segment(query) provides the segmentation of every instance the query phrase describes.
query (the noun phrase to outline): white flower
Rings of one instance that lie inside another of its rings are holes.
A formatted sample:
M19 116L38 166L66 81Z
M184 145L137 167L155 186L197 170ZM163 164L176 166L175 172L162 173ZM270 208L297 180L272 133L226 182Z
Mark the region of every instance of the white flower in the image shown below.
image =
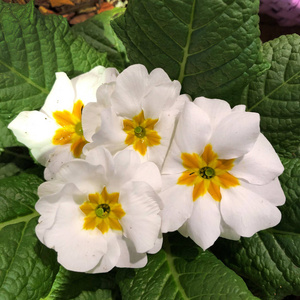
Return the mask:
M89 72L70 80L65 73L61 72L56 73L56 80L53 87L40 111L23 111L9 124L8 128L12 130L18 140L27 146L36 160L43 165L48 167L48 177L46 171L45 175L47 179L59 168L62 163L81 156L83 146L88 142L83 134L81 120L82 108L89 102L96 102L97 90L101 84L112 81L117 77L117 72L115 69L98 66L93 69ZM93 126L90 121L85 127Z
M36 228L36 233L41 242L58 252L58 262L68 269L74 271L94 273L106 272L115 267L143 267L147 262L147 252L152 253L158 252L162 244L160 208L160 199L157 193L161 187L161 175L156 165L151 162L141 163L137 154L131 150L119 152L114 158L104 147L96 147L86 153L86 160L78 159L65 163L56 174L53 180L43 183L39 188L38 193L40 198L36 205L36 209L40 214L39 223Z
M186 95L179 95L181 87L179 81L171 81L167 74L161 69L154 69L149 75L144 65L133 65L124 70L117 78L114 87L107 95L110 95L111 107L101 111L101 126L99 130L93 137L93 141L97 144L105 146L113 154L119 151L127 148L135 150L140 156L143 161L151 161L156 163L160 168L164 160L172 136L176 118L182 107L185 101L190 101ZM85 112L92 114L95 109L95 104L91 105L87 105Z
M231 109L228 103L222 100L201 98L195 99L194 103L187 103L182 114L179 119L174 138L162 170L163 190L160 195L163 201L164 207L162 214L162 231L167 232L179 229L180 233L191 238L204 249L210 247L215 241L220 236L230 239L238 239L242 236L249 237L258 231L274 226L280 222L281 215L276 206L284 204L285 198L277 177L283 172L283 167L277 155L269 142L260 132L259 125L259 115L255 113L245 112L245 106L239 105Z

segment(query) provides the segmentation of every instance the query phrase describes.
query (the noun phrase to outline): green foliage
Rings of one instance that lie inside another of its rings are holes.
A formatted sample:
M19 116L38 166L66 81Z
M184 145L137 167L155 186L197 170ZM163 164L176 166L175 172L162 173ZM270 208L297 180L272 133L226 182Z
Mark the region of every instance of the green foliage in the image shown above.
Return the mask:
M103 12L89 19L82 23L77 24L72 27L72 31L81 36L85 39L85 41L91 45L100 52L103 52L107 54L107 58L111 65L115 67L121 72L128 64L125 47L122 43L118 38L112 28L110 24L111 20L112 20L124 12L126 10L123 8L114 8L114 9Z
M299 98L300 84L300 36L294 35L281 37L265 44L263 49L266 56L271 63L271 67L269 71L252 82L245 91L243 101L251 111L258 111L261 116L261 127L264 133L272 143L280 154L285 170L280 180L287 199L285 205L281 207L282 215L281 223L273 229L260 232L249 239L242 239L237 242L219 240L214 247L215 253L224 260L226 264L248 280L248 286L264 299L281 299L289 294L300 295L300 259L299 255L300 243L300 171L299 148L300 102Z
M107 274L86 274L71 272L57 265L55 252L43 246L35 235L34 229L37 223L38 213L33 209L37 199L36 190L41 181L35 174L41 175L40 169L34 168L34 163L28 159L28 152L21 148L12 148L18 144L5 126L21 111L37 109L41 107L55 80L55 72L64 71L71 77L90 70L95 65L115 66L121 71L127 64L125 49L110 27L110 22L121 9L105 12L71 29L63 18L56 16L43 16L35 9L32 2L24 6L0 2L0 220L0 299L60 300L71 299L84 300L141 299L145 300L200 299L255 299L241 278L208 251L204 252L190 240L175 234L166 235L163 249L157 254L148 256L149 262L144 269L116 269ZM244 278L250 290L262 299L281 299L289 294L300 295L300 202L300 163L299 159L300 113L300 37L296 35L283 37L264 44L262 55L258 24L258 0L130 0L127 12L112 24L126 47L131 63L143 63L151 70L157 67L163 67L172 79L178 79L183 84L183 92L196 96L220 97L229 101L232 105L245 103L249 110L261 113L261 129L281 156L285 171L280 179L287 197L287 204L281 207L282 221L276 228L257 233L250 239L243 238L236 242L220 239L213 248L213 252L231 268ZM270 70L263 73L270 66Z
M242 102L246 104L249 110L258 112L261 116L261 129L280 155L288 158L299 157L300 153L300 103L299 99L300 91L300 36L294 35L284 36L264 44L263 49L265 57L271 62L271 66L270 70L252 82L243 94Z
M133 270L118 270L118 275L117 279L119 283L123 300L141 299L146 300L164 300L175 299L179 300L196 299L258 299L250 293L242 279L229 269L213 255L208 251L203 251L194 243L190 240L184 238L178 234L171 234L164 236L164 245L163 250L154 255L148 255L149 261L145 268Z
M40 166L35 164L30 156L28 148L23 147L9 147L11 148L0 149L0 179L20 174L20 173L24 172L38 175L41 178L43 178L43 174L44 168Z
M257 14L259 5L259 0L187 0L183 1L173 0L158 1L154 0L131 0L124 15L113 22L113 27L125 45L131 63L142 63L150 70L159 67L163 68L172 79L177 79L182 83L183 91L194 97L198 96L217 97L225 99L237 98L241 91L249 81L269 67L264 61L260 51L261 45L260 36L258 25L259 19Z
M287 201L285 205L281 207L282 213L282 220L280 224L273 229L260 232L248 239L244 238L237 242L227 241L222 239L218 241L214 247L215 252L228 266L247 279L248 286L254 291L263 299L282 299L289 294L300 295L300 259L299 255L300 243L300 207L299 203L300 195L300 160L296 158L294 159L283 159L285 170L284 174L280 178L285 193L287 197Z
M61 71L65 72L71 77L87 71L98 65L106 65L106 54L102 54L98 52L81 38L73 34L70 30L67 22L64 18L57 16L50 16L46 17L40 14L34 7L33 1L26 5L11 4L0 1L0 121L0 147L8 147L18 145L11 131L7 129L7 126L20 111L39 109L42 105L54 82L55 78L55 72Z
M112 290L115 286L114 278L112 271L108 274L98 274L94 275L90 274L72 272L60 267L59 271L53 284L51 290L44 300L65 300L69 299L88 300L98 299L109 300L113 299L112 296Z
M45 247L37 240L34 229L37 223L38 214L34 209L34 205L37 199L35 192L38 186L42 181L35 175L23 174L15 177L5 178L0 180L0 251L1 255L0 266L0 299L38 299L48 291L57 272L57 265L55 252Z

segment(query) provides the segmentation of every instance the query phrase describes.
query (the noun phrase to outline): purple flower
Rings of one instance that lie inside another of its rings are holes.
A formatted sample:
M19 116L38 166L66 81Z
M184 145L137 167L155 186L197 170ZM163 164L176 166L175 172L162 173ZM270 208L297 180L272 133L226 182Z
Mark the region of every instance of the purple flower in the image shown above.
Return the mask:
M260 7L260 13L263 13L268 15L276 19L280 26L292 26L299 25L300 23L300 0L261 0Z

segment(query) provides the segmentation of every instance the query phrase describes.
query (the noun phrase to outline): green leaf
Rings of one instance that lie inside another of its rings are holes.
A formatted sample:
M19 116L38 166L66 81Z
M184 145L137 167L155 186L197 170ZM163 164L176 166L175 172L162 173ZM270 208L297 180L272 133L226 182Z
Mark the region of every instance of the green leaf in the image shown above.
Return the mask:
M252 299L256 299L249 291L242 279L231 270L224 266L214 255L207 251L203 252L199 247L190 240L184 238L177 234L164 235L164 249L154 255L148 255L149 261L145 268L137 269L119 269L117 275L123 300L127 300L141 299L146 300L195 299Z
M273 229L262 231L249 238L244 238L236 242L223 239L219 239L213 248L215 254L225 262L226 264L240 275L247 279L247 284L252 291L262 299L281 299L291 294L300 296L300 258L299 254L300 244L300 208L299 204L300 194L300 160L297 158L293 159L283 159L285 170L280 179L287 199L286 204L280 208L282 212L282 220L280 224Z
M272 41L268 42L263 45L263 51L265 56L271 64L270 70L252 82L243 94L242 102L246 104L249 110L260 113L261 117L261 129L272 144L277 152L282 156L291 158L300 156L300 99L300 37L297 35L282 36Z
M103 12L87 20L72 27L73 32L83 37L87 43L91 45L100 52L104 52L107 53L107 58L111 65L115 67L120 71L127 67L128 61L125 48L121 40L117 37L112 28L110 24L111 20L112 20L122 14L126 10L123 8L114 8L114 9Z
M106 300L112 300L112 289L116 287L114 280L113 271L106 274L89 274L72 272L65 269L61 266L55 280L49 293L46 297L41 299L48 300L64 300L68 299L89 300L97 299Z
M282 217L281 223L275 228L260 232L248 239L243 238L237 242L220 239L213 248L215 254L240 275L247 279L248 287L263 299L281 299L286 296L292 294L300 296L300 259L299 255L300 243L300 161L299 157L300 109L300 37L296 35L284 36L264 44L263 49L265 56L271 64L270 70L255 80L248 86L243 95L242 102L247 105L249 110L259 112L261 116L261 129L281 156L285 171L279 178L286 196L286 204L281 207Z
M10 148L0 149L0 179L11 176L16 175L22 172L31 168L36 167L30 156L28 152L28 149L24 147L12 147Z
M0 180L0 251L1 255L0 266L0 299L30 299L34 300L39 299L48 292L58 270L55 252L43 246L36 237L35 232L35 227L37 223L38 213L34 210L34 206L37 199L36 190L38 185L43 181L34 175L23 174L18 176L6 178Z
M81 38L73 34L70 30L67 22L64 18L57 16L42 16L34 7L34 2L32 1L26 5L11 4L0 1L0 121L0 147L6 147L18 145L11 131L7 129L7 126L20 111L38 109L42 106L47 95L51 89L55 79L55 72L60 71L66 72L71 77L86 72L97 65L106 65L106 55L100 53Z
M238 98L242 90L249 81L266 70L270 66L264 61L260 51L261 43L259 38L260 32L258 26L259 20L258 16L259 0L164 0L160 1L152 0L131 0L124 15L112 22L113 27L125 45L131 63L142 63L150 70L159 67L163 68L172 79L177 79L182 83L183 91L194 97L198 96L217 97L224 99Z
M94 292L88 291L84 291L77 297L72 299L77 300L110 300L114 299L111 295L111 291L109 290L98 290ZM64 299L66 299L65 297Z

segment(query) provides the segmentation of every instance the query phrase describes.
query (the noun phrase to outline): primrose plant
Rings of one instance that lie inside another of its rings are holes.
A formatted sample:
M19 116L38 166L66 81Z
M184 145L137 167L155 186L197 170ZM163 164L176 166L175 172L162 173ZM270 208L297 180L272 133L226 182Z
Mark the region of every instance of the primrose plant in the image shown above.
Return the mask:
M61 16L42 16L31 2L25 5L0 2L0 23L2 30L0 49L0 131L0 166L0 246L3 251L3 264L0 269L0 298L6 299L204 299L209 294L212 298L249 299L282 299L288 295L300 295L299 249L300 245L299 158L300 39L297 35L283 36L262 45L259 37L258 18L259 1L247 0L222 1L182 0L130 0L127 8L117 8L107 11L71 28ZM18 280L11 280L21 269L25 272Z

